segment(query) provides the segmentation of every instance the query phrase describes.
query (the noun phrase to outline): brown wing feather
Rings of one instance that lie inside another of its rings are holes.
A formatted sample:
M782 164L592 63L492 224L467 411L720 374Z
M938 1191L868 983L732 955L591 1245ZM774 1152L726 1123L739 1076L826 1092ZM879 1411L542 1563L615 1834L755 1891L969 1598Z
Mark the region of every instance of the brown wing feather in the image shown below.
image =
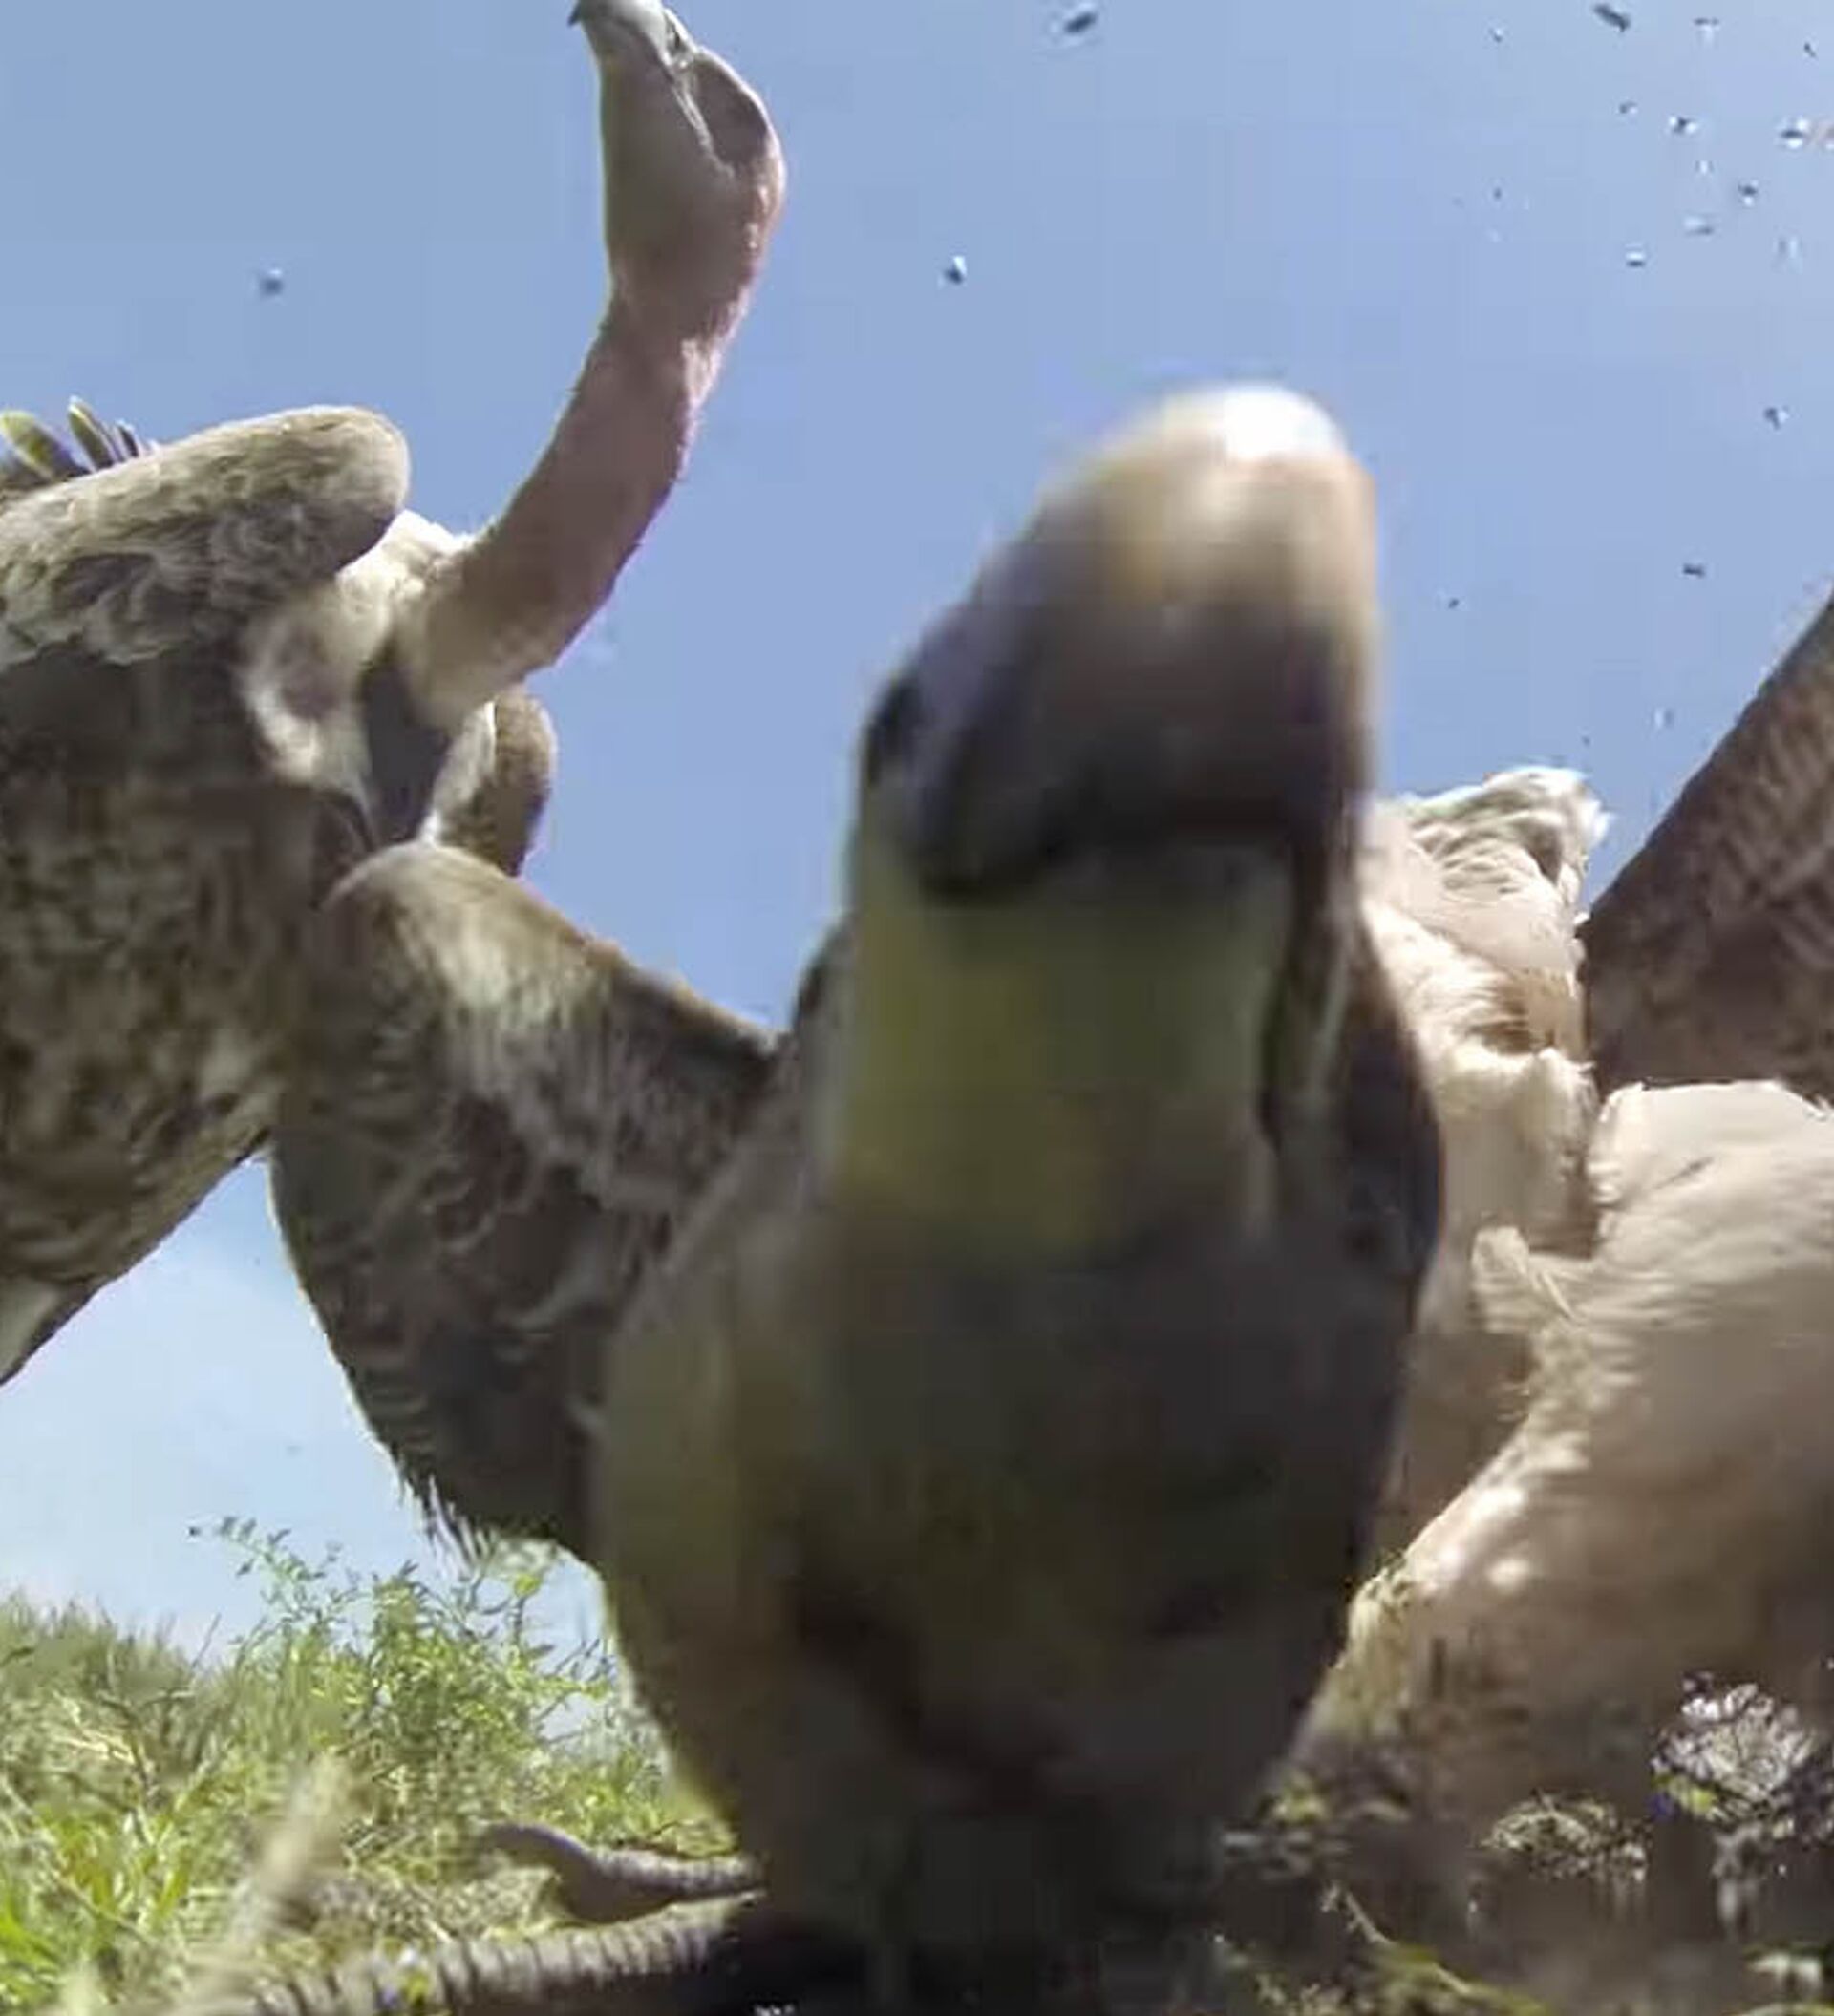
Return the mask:
M1830 602L1806 628L1582 925L1590 1044L1602 1090L1636 1080L1655 1084L1777 1077L1809 1097L1834 1098L1834 606Z
M33 414L14 409L0 411L0 499L115 465L148 453L152 446L124 422L111 428L80 398L72 398L67 405L67 422L74 446L68 446Z
M627 7L584 10L607 105L608 239L615 296L547 446L501 516L474 541L457 540L403 511L409 464L401 436L375 414L322 408L216 428L142 456L139 436L73 409L70 447L29 416L0 413L0 1381L88 1294L148 1252L265 1135L277 1090L276 1058L302 992L296 957L308 916L374 839L419 831L445 757L468 735L487 762L453 778L462 843L504 860L527 848L544 787L539 744L517 739L534 718L511 703L501 762L473 717L516 679L551 662L596 610L677 478L700 411L751 289L782 193L781 158L762 105L723 64L672 38L631 34Z
M481 862L450 848L415 843L380 855L348 879L322 914L311 949L309 1000L272 1142L273 1197L290 1257L364 1411L418 1496L458 1531L489 1526L549 1538L589 1558L586 1451L603 1342L636 1283L749 1119L769 1072L775 1046L764 1033L643 970Z
M236 635L250 619L332 575L378 542L405 501L409 459L401 435L381 416L359 409L319 408L222 425L101 469L0 495L0 669L43 652L75 650L117 666L140 663L178 647L200 648Z
M374 840L419 831L445 760L468 735L482 768L453 767L460 843L505 861L527 849L552 748L518 736L538 718L510 702L501 753L472 729L480 708L555 657L596 610L678 477L700 412L748 297L782 195L782 160L764 108L728 68L676 37L633 33L628 7L606 4L582 11L603 83L611 305L547 446L501 516L474 541L458 540L403 511L409 463L400 435L373 414L322 408L219 427L143 455L139 435L73 408L70 446L25 414L0 413L0 1381L85 1298L146 1253L265 1135L277 1090L276 1060L303 991L296 958L308 917Z
M362 841L320 798L275 783L257 750L234 684L241 636L248 615L333 574L389 525L407 474L400 436L381 418L356 411L319 411L237 424L74 477L38 442L47 470L0 495L0 1380L10 1375L93 1293L152 1249L258 1141L267 1120L273 1041L294 996L288 976L299 919L353 861Z
M512 877L521 871L551 795L557 760L557 739L546 709L520 686L501 694L491 705L492 751L485 775L442 818L439 837L449 845L460 847ZM435 793L437 805L443 795L443 778Z

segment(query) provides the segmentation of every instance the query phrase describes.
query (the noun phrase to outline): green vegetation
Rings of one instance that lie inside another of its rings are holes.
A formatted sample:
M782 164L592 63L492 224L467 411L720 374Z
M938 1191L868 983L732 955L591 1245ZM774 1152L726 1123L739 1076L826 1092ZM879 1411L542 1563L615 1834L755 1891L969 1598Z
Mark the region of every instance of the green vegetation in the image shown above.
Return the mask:
M171 1997L228 1938L261 1971L326 1963L356 1951L549 1924L541 1876L480 1860L468 1844L490 1819L538 1817L595 1841L632 1840L696 1853L723 1846L717 1828L671 1778L657 1742L604 1647L544 1645L530 1616L551 1562L543 1549L498 1549L432 1580L409 1571L363 1580L329 1557L315 1565L246 1522L224 1521L218 1534L264 1586L264 1622L224 1656L195 1658L75 1609L51 1614L0 1599L0 2010L46 2009L83 1979L108 2000ZM315 1760L335 1764L302 1785L302 1772Z
M53 1614L0 1597L0 2011L87 2011L117 2003L185 2016L213 1979L320 1967L375 1948L396 1953L452 1938L531 1931L555 1922L542 1875L479 1857L472 1839L492 1819L536 1817L594 1842L629 1841L701 1854L727 1847L717 1826L671 1775L659 1745L605 1646L544 1644L533 1618L554 1560L544 1549L501 1547L437 1574L359 1578L330 1556L314 1565L249 1522L224 1521L216 1534L263 1590L263 1622L223 1655L196 1657L74 1608ZM1245 2004L1272 2016L1546 2016L1535 2001L1461 1979L1431 1953L1389 1942L1339 1893L1347 1950L1360 1956L1354 1988L1300 1988L1248 1966ZM1545 1808L1519 1819L1513 1849L1543 1870L1616 1861L1622 1846L1595 1815ZM1834 2016L1816 1981L1780 1968L1764 2016ZM1301 1839L1323 1821L1300 1804L1286 1819Z

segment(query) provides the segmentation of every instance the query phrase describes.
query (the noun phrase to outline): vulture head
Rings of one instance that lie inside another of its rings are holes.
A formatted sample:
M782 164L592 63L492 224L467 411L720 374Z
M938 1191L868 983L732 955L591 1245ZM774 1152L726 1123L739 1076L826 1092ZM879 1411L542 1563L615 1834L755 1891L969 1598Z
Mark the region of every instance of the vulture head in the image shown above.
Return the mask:
M786 173L780 145L760 98L723 58L697 44L661 0L578 0L571 18L583 27L602 69L602 150L606 164L606 224L613 294L629 293L650 304L652 324L688 336L723 336L735 299L744 294L782 201ZM682 259L684 245L696 248L692 262Z
M1097 458L926 640L880 701L862 741L859 815L851 849L853 1009L839 1098L865 1160L895 1154L883 1175L917 1209L917 1185L970 1236L1005 1237L1014 1213L1056 1219L1065 1242L1122 1237L1133 1200L1153 1209L1161 1158L1185 1169L1205 1152L1252 1197L1272 1185L1277 1116L1308 1110L1337 1044L1354 917L1343 905L1366 751L1359 732L1374 638L1370 536L1359 480L1312 408L1270 391L1176 405ZM1041 1175L1013 1185L1012 1156L1034 1158Z

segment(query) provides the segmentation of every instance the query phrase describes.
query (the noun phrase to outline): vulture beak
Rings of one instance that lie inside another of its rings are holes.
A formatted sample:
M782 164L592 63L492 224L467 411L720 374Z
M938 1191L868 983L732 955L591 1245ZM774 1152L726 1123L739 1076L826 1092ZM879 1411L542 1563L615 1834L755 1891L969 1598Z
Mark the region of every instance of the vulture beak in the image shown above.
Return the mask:
M716 334L755 268L782 198L785 174L780 147L761 100L727 62L695 43L673 13L654 0L580 0L569 18L584 29L601 72L607 244L614 287L639 300L651 329L676 321L683 335Z
M786 174L781 149L761 99L720 56L696 45L659 0L580 0L570 18L584 30L598 74L608 307L573 392L540 459L501 516L440 566L399 628L399 656L416 711L439 732L454 733L469 713L554 662L607 600L622 569L673 488L687 458L696 423L751 295L782 200Z
M602 60L613 60L622 55L646 56L669 68L672 55L688 42L677 19L657 0L577 0L568 16L568 25L584 27Z

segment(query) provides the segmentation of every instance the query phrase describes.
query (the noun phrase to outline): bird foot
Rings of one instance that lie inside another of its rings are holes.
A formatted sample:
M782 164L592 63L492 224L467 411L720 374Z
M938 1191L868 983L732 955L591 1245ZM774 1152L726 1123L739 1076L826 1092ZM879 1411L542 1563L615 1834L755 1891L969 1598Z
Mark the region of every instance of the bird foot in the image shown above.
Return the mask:
M376 1953L345 1963L335 1973L300 1972L257 1989L245 2000L210 2002L218 2016L272 2016L279 2010L312 2010L323 2016L396 2016L409 2006L435 2016L464 2016L487 2009L499 2016L557 2016L557 2011L593 2011L595 2016L763 2016L763 2011L795 2011L797 2016L862 2016L865 1978L859 1951L845 1942L778 1914L761 1899L713 1901L649 1915L633 1922L496 1940L460 1940L393 1959Z
M571 1917L584 1924L615 1924L673 1903L736 1897L758 1888L761 1879L755 1866L743 1857L693 1858L623 1846L596 1851L558 1829L536 1823L497 1822L480 1832L475 1844L480 1850L493 1850L524 1864L545 1868L552 1875L557 1899Z

